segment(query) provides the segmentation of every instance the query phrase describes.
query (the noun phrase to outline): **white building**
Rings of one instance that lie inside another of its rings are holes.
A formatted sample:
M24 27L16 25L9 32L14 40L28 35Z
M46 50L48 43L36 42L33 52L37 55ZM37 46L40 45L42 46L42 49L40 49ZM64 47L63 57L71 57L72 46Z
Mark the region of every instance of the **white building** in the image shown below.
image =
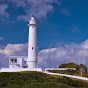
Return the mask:
M27 61L27 57L17 56L10 56L9 59L9 68L27 68L28 67L27 63L26 59Z

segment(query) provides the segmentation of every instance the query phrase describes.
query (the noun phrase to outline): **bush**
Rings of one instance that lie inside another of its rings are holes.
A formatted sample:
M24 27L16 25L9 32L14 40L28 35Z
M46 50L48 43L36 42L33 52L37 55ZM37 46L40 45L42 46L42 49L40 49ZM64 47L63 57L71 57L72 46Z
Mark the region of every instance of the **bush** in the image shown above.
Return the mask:
M79 87L83 88L82 87L88 88L88 83L86 83L82 81L75 81L69 78L65 77L58 77L60 78L53 77L49 75L42 73L36 72L33 72L29 73L0 73L0 88L81 88Z
M26 87L21 87L24 88L69 88L69 86L66 85L61 83L40 83L42 84L37 83L34 83L30 84L30 85ZM72 87L70 85L70 88L74 88Z

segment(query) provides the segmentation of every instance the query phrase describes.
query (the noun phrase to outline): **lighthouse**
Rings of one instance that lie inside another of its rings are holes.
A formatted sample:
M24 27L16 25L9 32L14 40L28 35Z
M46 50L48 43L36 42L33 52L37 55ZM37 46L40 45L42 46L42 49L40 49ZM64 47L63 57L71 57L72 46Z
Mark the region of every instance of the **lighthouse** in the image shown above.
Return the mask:
M1 67L0 72L15 72L30 71L37 71L42 72L42 69L37 67L37 26L38 28L37 21L35 19L34 15L30 17L32 18L29 20L29 24L28 25L29 29L28 44L28 56L27 57L23 56L9 56L9 68L2 68Z
M29 31L28 44L28 57L27 62L28 68L37 68L37 28L38 26L36 21L34 15L30 17L32 18L29 20L28 28L29 26Z

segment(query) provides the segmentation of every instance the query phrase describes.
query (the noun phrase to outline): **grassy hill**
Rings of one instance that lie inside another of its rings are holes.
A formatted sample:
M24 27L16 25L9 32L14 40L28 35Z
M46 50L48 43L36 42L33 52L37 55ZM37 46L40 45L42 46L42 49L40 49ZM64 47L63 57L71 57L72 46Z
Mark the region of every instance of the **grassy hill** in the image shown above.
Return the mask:
M68 74L71 75L76 75L81 76L81 72L82 72L82 76L84 76L88 77L87 70L86 66L82 64L78 65L74 63L66 63L68 64L63 64L58 67L61 68L76 68L76 70L69 69L67 70L47 70L54 73Z
M76 63L66 63L68 64L63 64L58 67L61 68L77 68L78 65L79 68L79 65L74 64Z
M70 78L57 76L53 76L38 72L21 72L19 73L0 73L0 88L88 88L88 83L78 80L74 80Z
M68 64L63 64L58 67L61 68L76 68L78 72L79 71L82 71L83 73L87 73L87 69L85 65L83 64L78 65L74 63L66 63Z

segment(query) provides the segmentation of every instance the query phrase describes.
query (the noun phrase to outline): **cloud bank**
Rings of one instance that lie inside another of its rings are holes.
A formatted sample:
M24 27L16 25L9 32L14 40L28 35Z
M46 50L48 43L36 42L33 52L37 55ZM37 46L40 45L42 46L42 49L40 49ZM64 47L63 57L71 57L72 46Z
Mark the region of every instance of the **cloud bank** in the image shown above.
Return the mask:
M27 43L23 43L25 44L7 44L7 46L2 46L1 44L0 49L0 67L8 67L9 65L8 66L9 62L9 56L27 56Z
M8 6L7 4L2 4L4 3L1 4L0 5L0 20L2 21L6 21L4 20L9 18L9 13L5 10L7 10ZM0 2L1 3L1 1Z
M69 0L64 1L66 0L0 0L0 20L2 21L9 20L7 19L12 17L11 14L12 13L16 15L16 18L18 20L28 21L28 20L32 15L36 15L35 16L37 19L42 18L44 18L49 14L53 13L56 8L55 7L57 4L58 6L58 11L62 14L69 16L71 16L71 13L68 8L64 7L63 4L64 3L68 2ZM14 12L15 10L14 9L19 10L19 12L16 14ZM13 10L14 11L9 11L9 9L10 9L13 8ZM20 10L24 11L20 13L20 11Z
M35 0L27 0L24 2L26 3L22 5L24 6L21 5L22 8L23 6L25 14L21 15L17 17L19 20L25 20L25 21L29 19L32 14L33 16L33 14L38 18L46 17L48 13L52 13L54 10L54 5L53 4L55 3L59 5L60 5L59 1L57 0L37 0L39 1Z
M87 65L88 59L88 40L85 41L80 44L73 43L69 44L61 45L55 48L45 49L39 52L38 59L39 57L39 63L43 68L43 66L48 67L57 67L57 66L62 64L65 63L72 62L78 64L82 63L86 65Z
M38 50L38 63L39 67L45 68L46 67L55 67L60 65L64 63L72 62L78 64L80 64L81 63L86 65L87 67L88 57L88 40L85 41L79 44L74 43L61 45L57 46L54 48L45 49L41 50ZM21 56L27 56L27 45L28 47L27 43L23 43L25 44L7 44L7 46L0 47L0 66L5 67L9 67L7 66L8 64L8 59L10 55Z
M11 8L11 3L13 7L17 9L21 8L22 10L23 8L24 13L22 13L19 15L17 15L17 19L20 20L29 21L27 20L31 17L29 16L35 15L37 19L38 18L46 17L48 15L46 14L52 13L54 11L54 7L56 7L52 4L56 4L60 6L60 2L57 0L0 0L0 4L1 2L0 7L0 15L3 15L1 16L0 17L4 16L3 17L3 21L4 19L9 17L10 13L7 12L7 9L10 8Z
M0 40L4 40L4 38L2 37L0 37Z

